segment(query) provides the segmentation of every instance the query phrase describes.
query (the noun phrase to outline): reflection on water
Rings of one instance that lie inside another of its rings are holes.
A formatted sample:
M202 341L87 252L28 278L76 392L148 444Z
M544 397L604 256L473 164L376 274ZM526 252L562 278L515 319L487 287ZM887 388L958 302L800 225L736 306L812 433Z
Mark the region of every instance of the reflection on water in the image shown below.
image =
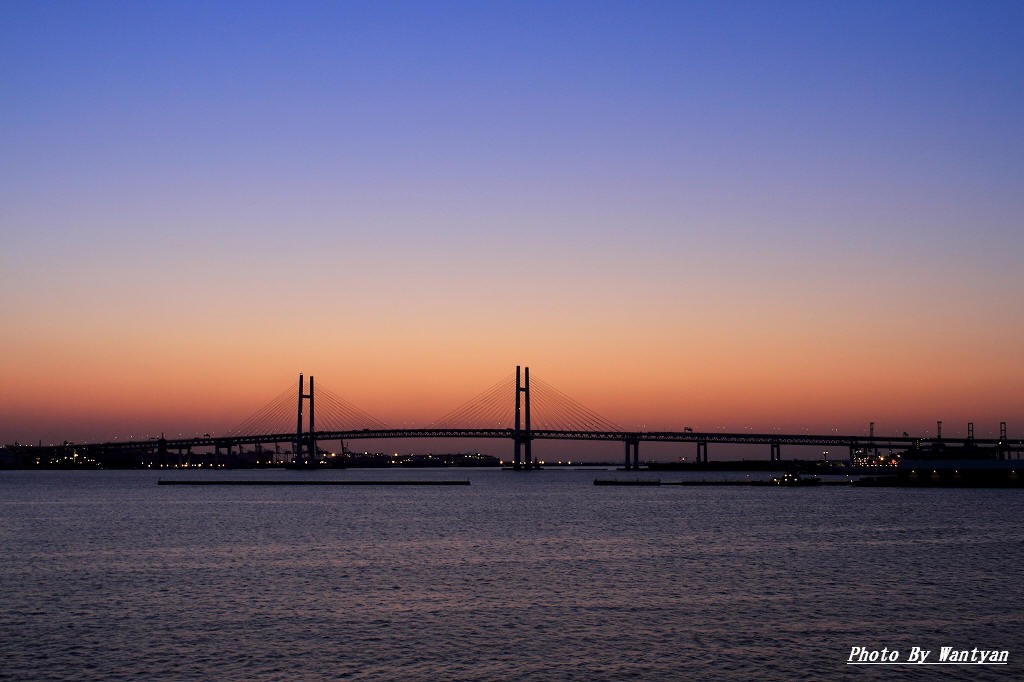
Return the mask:
M472 469L388 472L206 472L204 476L470 478L470 487L157 487L157 473L128 471L0 472L0 543L5 563L0 579L0 675L15 679L299 679L546 679L827 678L846 675L890 676L894 669L857 669L843 664L851 646L1010 648L1010 668L945 668L943 678L984 679L1019 675L1024 654L1021 572L1024 551L1021 491L710 487L593 487L594 471L506 472ZM935 668L899 668L902 677L934 677Z

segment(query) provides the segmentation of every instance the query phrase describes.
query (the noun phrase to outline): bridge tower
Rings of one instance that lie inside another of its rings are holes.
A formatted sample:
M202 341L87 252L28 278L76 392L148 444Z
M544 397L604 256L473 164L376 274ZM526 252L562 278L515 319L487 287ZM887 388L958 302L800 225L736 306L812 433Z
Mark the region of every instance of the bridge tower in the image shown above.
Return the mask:
M299 378L298 391L297 422L295 456L297 460L304 460L308 464L312 465L316 463L316 447L314 413L314 378L311 374L309 381L309 394L304 393L304 375L300 373ZM308 400L309 404L308 431L308 436L303 437L303 400ZM308 445L308 450L303 457L304 445Z
M532 459L532 441L529 367L522 368L516 365L516 378L514 436L514 452L513 469L518 470L535 468ZM521 417L525 418L524 428L521 428ZM525 463L521 458L525 453Z

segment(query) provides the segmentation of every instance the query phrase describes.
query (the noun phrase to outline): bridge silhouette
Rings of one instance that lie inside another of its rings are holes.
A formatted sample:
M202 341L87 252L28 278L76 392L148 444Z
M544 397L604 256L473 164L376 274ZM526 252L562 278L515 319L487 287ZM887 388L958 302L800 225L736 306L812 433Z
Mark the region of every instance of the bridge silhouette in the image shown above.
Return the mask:
M291 447L292 463L314 467L323 461L319 443L337 440L343 453L346 441L401 439L503 439L512 441L512 469L527 471L540 467L532 452L533 441L618 441L624 444L624 466L628 469L639 469L639 443L693 443L696 447L696 462L708 463L708 444L768 445L770 462L782 461L782 446L816 446L847 449L851 464L856 454L885 449L904 451L925 447L989 448L1001 458L1020 457L1024 444L1020 439L1009 441L1005 422L1000 423L1000 438L975 438L973 422L968 424L967 438L943 438L940 420L935 437L876 435L871 421L868 435L752 433L747 432L667 431L627 431L538 377L531 381L529 368L516 366L514 374L497 382L442 417L421 428L393 428L322 385L315 387L312 374L307 384L300 373L297 391L290 386L225 434L194 437L64 444L58 447L82 456L120 454L122 459L141 456L160 466L170 466L176 453L179 464L194 449L212 448L215 461L249 445L258 456L265 453L268 458L279 456L281 443Z

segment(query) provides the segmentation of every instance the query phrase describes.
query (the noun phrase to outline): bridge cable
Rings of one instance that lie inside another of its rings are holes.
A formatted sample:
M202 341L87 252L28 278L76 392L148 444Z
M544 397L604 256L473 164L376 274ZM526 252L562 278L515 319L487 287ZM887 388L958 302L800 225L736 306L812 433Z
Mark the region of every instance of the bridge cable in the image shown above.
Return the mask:
M430 423L430 428L468 428L482 426L489 428L495 428L495 423L488 420L498 417L501 408L501 400L505 399L505 410L511 412L514 398L514 375L509 375L501 379L449 412ZM481 419L487 419L488 423L481 423Z
M290 397L294 409L296 397L296 390L293 386L276 395L273 399L250 415L237 425L226 432L230 435L260 435L274 432L263 430L269 420L276 420L286 400Z

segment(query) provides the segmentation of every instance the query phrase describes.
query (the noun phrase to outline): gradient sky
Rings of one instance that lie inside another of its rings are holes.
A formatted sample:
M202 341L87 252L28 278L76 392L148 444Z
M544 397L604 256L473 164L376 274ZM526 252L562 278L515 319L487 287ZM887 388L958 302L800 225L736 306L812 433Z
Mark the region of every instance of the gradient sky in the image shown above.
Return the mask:
M925 2L413 3L4 2L0 19L0 442L97 439L133 433L220 431L235 424L305 372L390 424L425 424L510 372L517 362L624 427L841 431L924 432L942 418L949 434L962 433L969 419L986 435L1007 419L1012 434L1024 431L1024 3Z

